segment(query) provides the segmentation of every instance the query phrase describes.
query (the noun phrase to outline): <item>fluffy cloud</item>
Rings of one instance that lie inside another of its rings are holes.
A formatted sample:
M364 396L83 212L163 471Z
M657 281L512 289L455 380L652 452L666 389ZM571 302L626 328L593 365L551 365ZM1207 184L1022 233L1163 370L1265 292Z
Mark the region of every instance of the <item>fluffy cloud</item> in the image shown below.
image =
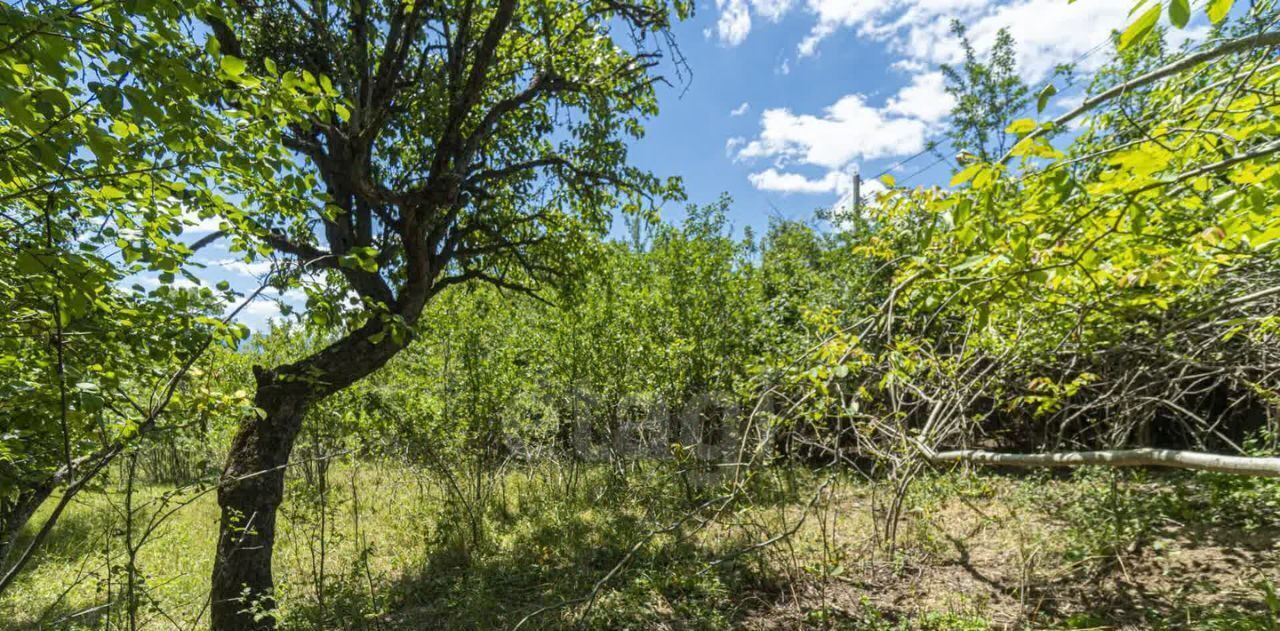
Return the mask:
M753 15L776 21L793 8L810 14L814 20L807 35L796 45L799 57L817 54L824 41L844 30L882 44L899 58L891 66L906 75L906 85L879 106L870 104L863 94L848 94L815 115L784 108L765 109L761 115L759 133L754 139L732 138L725 150L735 161L769 160L771 166L748 176L757 189L788 193L835 193L848 196L846 172L854 162L906 156L923 150L930 138L936 137L954 102L945 90L945 81L936 66L960 62L964 53L949 28L953 17L967 25L969 37L980 54L991 48L1001 28L1007 28L1014 37L1020 71L1027 83L1035 84L1047 78L1058 64L1074 62L1086 74L1106 61L1110 32L1126 24L1131 3L1108 0L914 0L807 0L802 4L786 0L716 0L721 10L720 37L727 46L741 43L748 36ZM797 173L796 169L816 169L826 174L816 178Z
M970 37L978 51L985 51L993 44L999 30L1006 27L1013 36L1021 73L1028 82L1037 82L1046 79L1056 65L1080 60L1080 68L1086 71L1095 70L1104 60L1105 56L1089 54L1107 50L1110 33L1125 26L1132 3L1109 0L1083 0L1073 3L1056 0L1025 0L996 8L972 21L967 20ZM917 43L926 43L930 56L922 59L936 63L956 62L961 58L961 52L953 37L948 34L922 30L912 34Z
M809 178L800 174L781 172L772 167L761 172L750 174L748 178L755 188L770 192L811 194L834 193L840 196L837 205L848 205L852 194L852 173L839 170L830 170L820 178ZM887 189L880 181L864 179L861 184L860 195L865 199L874 197L874 195Z
M127 285L136 284L150 290L159 288L162 284L157 276L148 274L143 275L137 275L127 278L122 284ZM172 287L179 289L188 289L207 286L200 282L194 282L187 278L182 276L178 276L168 284Z
M770 160L773 166L749 175L749 180L756 189L776 192L817 194L833 192L846 197L851 187L849 172L856 162L907 155L921 151L951 109L953 99L945 92L943 77L937 72L915 75L910 83L878 107L869 104L862 94L845 95L818 115L792 113L788 108L765 109L760 118L760 132L755 139L731 138L726 144L726 151L736 162ZM792 167L819 168L826 174L816 179L786 169ZM866 186L879 187L879 182L868 182Z
M793 0L716 0L716 6L720 13L716 26L716 32L720 41L726 45L734 46L743 42L752 29L752 14L770 21L777 21L790 10Z
M259 277L265 274L272 268L273 262L269 260L258 260L251 263L248 263L241 259L226 258L213 261L211 265L222 267L241 275L252 277Z
M890 3L871 0L808 0L806 4L808 10L815 15L817 21L806 38L800 43L798 49L801 56L808 56L814 54L819 43L840 28L872 23L875 18L889 9Z
M183 226L183 233L187 235L199 236L208 234L219 230L223 219L219 216L215 215L205 218L201 218L197 212L184 206L180 219ZM182 204L176 200L169 200L171 203Z
M740 44L745 40L751 29L751 17L747 3L743 0L716 0L716 5L720 13L717 25L716 32L721 42L731 47Z
M884 109L889 113L917 119L927 123L937 123L946 117L954 105L954 98L945 91L945 79L939 71L913 75L910 84L900 90L898 94L891 98Z
M750 107L749 103L744 101L739 106L730 111L730 116L735 117L744 115L748 111Z
M306 294L302 289L293 288L281 293L274 289L268 289L246 305L240 311L237 317L237 321L256 331L265 331L269 329L271 321L287 319L282 310L282 304L287 304L295 309L299 309L305 304ZM224 313L228 313L239 305L238 301L227 306Z
M863 178L860 184L860 195L864 205L874 203L878 194L884 192L888 188L879 180ZM833 207L837 209L852 209L852 177L844 177L840 182L835 192L840 196Z
M796 45L800 57L818 54L821 43L842 30L851 30L858 36L884 42L890 49L903 56L894 66L915 71L941 63L954 63L960 59L961 50L949 31L951 19L956 18L968 26L971 39L979 50L987 50L1000 28L1008 28L1015 38L1020 66L1027 81L1036 82L1046 77L1057 64L1074 61L1107 42L1111 31L1125 26L1132 3L1113 0L1081 0L1071 3L1061 0L822 0L806 0L802 9L814 18L808 34ZM716 0L720 13L718 32L722 44L740 45L751 31L753 15L776 21L795 7L790 0ZM1084 70L1095 68L1102 61L1095 55L1080 60Z
M930 125L921 119L896 115L886 109L869 106L861 94L851 94L843 97L823 111L823 115L796 114L785 108L767 109L761 115L761 132L757 138L744 144L736 151L736 160L773 158L777 167L797 162L837 170L856 159L874 159L911 153L923 149Z
M772 167L762 172L751 174L747 177L755 188L766 191L788 193L805 193L814 194L835 192L838 188L843 175L838 171L830 171L823 177L819 179L810 179L800 174L780 172Z
M862 36L885 40L892 40L915 28L940 26L945 34L951 17L969 18L981 14L997 3L990 0L899 0L895 2L868 0L807 0L806 8L816 19L808 35L798 44L797 50L801 57L815 54L820 43L841 29L852 29Z

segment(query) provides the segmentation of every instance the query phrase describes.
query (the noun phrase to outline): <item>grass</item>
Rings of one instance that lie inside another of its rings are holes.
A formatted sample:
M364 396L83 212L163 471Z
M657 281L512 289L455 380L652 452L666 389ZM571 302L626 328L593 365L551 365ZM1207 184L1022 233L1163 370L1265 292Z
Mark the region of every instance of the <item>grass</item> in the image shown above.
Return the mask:
M668 629L790 628L975 630L1036 628L1235 629L1274 631L1280 610L1273 586L1280 581L1275 482L1243 483L1211 477L1092 474L1063 477L954 473L919 479L909 493L897 547L890 552L880 539L880 510L887 488L842 475L824 485L814 472L778 468L764 472L750 489L754 500L717 514L688 518L689 487L662 462L618 472L605 467L533 467L493 476L448 478L419 469L390 463L348 462L331 467L324 496L301 476L290 478L275 558L282 626L288 629L464 629L521 628ZM124 534L124 494L117 471L104 487L77 499L25 575L0 600L0 626L7 628L126 628L128 568ZM136 556L137 619L143 629L202 628L217 514L213 493L152 483L135 488L135 523L163 508L187 503L157 529ZM705 483L693 500L714 497L718 487Z

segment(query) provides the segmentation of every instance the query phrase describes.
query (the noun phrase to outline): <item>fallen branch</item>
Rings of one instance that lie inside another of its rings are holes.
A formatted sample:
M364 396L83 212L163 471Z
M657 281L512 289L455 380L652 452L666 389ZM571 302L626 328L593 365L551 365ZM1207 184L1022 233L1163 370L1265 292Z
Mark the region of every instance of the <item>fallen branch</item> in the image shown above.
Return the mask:
M1061 129L1068 123L1105 102L1154 82L1226 55L1257 48L1262 48L1280 45L1280 31L1270 31L1226 41L1215 48L1192 54L1088 98L1075 108L1054 119L1052 125L1035 129L1022 139L1037 137L1051 131ZM1007 163L1014 153L1011 149L997 161L1001 165Z
M1060 452L1036 454L1001 453L982 450L959 450L926 454L926 459L934 463L961 462L1001 466L1036 467L1106 466L1115 467L1155 466L1218 472L1243 476L1280 477L1280 458L1235 456L1167 449L1139 448L1122 450Z

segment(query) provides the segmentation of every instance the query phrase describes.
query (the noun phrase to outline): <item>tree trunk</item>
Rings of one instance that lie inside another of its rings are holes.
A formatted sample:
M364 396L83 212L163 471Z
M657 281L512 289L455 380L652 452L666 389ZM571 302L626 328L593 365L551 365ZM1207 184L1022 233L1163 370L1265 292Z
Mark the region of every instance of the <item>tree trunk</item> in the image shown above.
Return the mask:
M266 414L243 423L233 441L218 491L218 500L221 511L220 531L211 585L212 628L219 631L273 629L275 621L270 612L274 609L272 563L277 510L283 498L285 468L308 406L318 397L302 384L274 383L270 371L255 371L259 380L254 404Z
M1155 466L1217 472L1243 476L1280 477L1280 458L1236 456L1178 450L1151 448L1137 448L1102 451L1035 453L1030 454L993 452L982 450L966 450L926 453L926 459L934 463L964 462L987 465L1029 467L1068 467L1089 465L1115 467Z
M373 317L359 329L302 361L270 370L254 367L256 383L255 406L264 413L244 421L234 438L219 485L218 499L221 510L220 532L211 583L211 619L213 631L269 630L275 628L272 560L277 510L283 498L285 469L308 407L374 372L408 344L411 334L388 335L383 319Z
M10 558L15 548L16 541L22 529L41 505L51 494L54 487L49 480L33 487L25 488L13 499L0 498L0 575L4 575L9 569Z

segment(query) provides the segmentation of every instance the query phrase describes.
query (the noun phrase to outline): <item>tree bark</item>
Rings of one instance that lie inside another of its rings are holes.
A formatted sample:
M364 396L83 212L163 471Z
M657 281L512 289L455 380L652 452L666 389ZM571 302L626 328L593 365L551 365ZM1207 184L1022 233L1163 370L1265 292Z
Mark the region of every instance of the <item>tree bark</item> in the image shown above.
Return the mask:
M221 510L220 532L211 583L211 620L213 631L269 630L275 628L272 559L277 510L283 498L285 468L309 406L373 373L409 343L409 330L389 336L387 326L380 318L371 318L364 326L326 348L294 364L271 370L255 367L256 390L255 405L263 414L245 420L234 438L218 488L218 499Z
M248 420L242 425L233 441L217 494L221 513L220 529L211 587L212 628L216 630L253 630L274 628L274 618L270 613L275 607L272 562L277 510L283 498L285 468L307 409L316 398L303 384L274 383L274 375L267 371L255 371L259 382L254 404L266 414Z
M940 452L926 455L927 460L936 463L959 462L1001 466L1034 467L1065 467L1090 465L1116 467L1155 466L1218 472L1243 476L1280 477L1280 458L1235 456L1168 449L1139 448L1124 450L1043 453L1029 454L992 452L981 450L964 450Z

